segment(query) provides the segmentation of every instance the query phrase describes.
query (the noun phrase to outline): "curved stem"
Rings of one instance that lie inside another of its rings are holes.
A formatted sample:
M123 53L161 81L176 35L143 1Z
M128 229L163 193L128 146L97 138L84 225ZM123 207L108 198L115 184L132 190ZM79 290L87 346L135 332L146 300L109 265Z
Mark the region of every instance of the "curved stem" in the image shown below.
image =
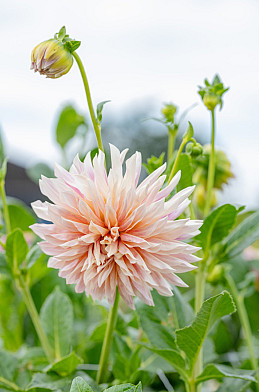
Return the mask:
M180 158L182 152L185 145L188 141L188 140L184 138L182 141L181 145L180 146L173 166L168 180L168 183L170 183L170 182L175 174L176 174L177 168Z
M78 65L83 81L86 94L87 101L91 118L94 129L96 136L98 147L100 150L104 151L104 150L101 137L101 128L96 119L91 98L89 86L87 78L84 67L80 58L76 52L71 53L74 57Z
M215 115L214 110L211 110L212 122L211 144L211 151L209 165L208 171L207 188L206 202L205 204L204 213L205 217L209 214L210 210L212 194L213 187L214 183L215 171Z
M99 365L99 368L97 374L96 382L99 384L103 382L107 371L107 364L109 357L110 350L112 341L112 338L114 330L116 324L118 308L120 295L119 294L118 288L117 288L113 307L110 310L107 322L107 325L103 344L101 354Z
M43 349L49 362L52 363L54 359L54 354L47 337L43 329L42 328L39 316L29 289L27 284L25 282L23 277L20 272L17 278L17 285L19 288L22 294L27 308L38 336L41 343Z
M230 274L226 273L226 279L230 289L232 295L236 304L241 324L244 332L245 338L250 356L251 364L256 373L257 384L256 382L257 391L259 392L259 370L258 363L254 349L252 338L252 333L247 313L244 302L244 298L243 294L240 294L232 277Z
M172 159L173 155L175 141L175 137L177 132L174 130L168 127L168 145L167 160L168 162Z
M6 232L7 236L11 231L11 228L9 212L7 203L6 199L5 186L5 181L3 178L0 183L0 191L3 205L3 209L4 219L6 227Z

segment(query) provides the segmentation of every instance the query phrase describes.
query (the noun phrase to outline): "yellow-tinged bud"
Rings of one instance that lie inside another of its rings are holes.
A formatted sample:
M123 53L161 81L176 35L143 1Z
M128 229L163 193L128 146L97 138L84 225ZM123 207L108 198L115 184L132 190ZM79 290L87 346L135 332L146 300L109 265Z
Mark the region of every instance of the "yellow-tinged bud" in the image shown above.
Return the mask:
M73 57L70 51L65 48L62 42L54 38L43 42L38 45L33 49L31 57L31 68L36 72L38 71L41 75L45 75L49 78L58 78L64 75L69 71L72 66L73 62Z
M214 109L220 102L220 101L219 97L215 94L208 93L204 95L203 100L205 106L210 110L214 110Z

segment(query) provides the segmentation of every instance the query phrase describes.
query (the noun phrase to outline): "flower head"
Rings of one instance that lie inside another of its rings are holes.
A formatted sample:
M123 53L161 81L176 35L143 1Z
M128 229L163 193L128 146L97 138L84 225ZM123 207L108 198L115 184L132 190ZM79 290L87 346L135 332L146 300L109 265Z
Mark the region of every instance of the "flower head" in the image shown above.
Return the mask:
M49 78L58 78L64 75L69 71L72 66L73 62L73 58L71 53L66 49L64 47L63 43L59 41L54 38L43 42L38 45L33 49L31 57L31 69L34 69L35 73L37 70L41 75L45 75Z
M127 150L121 152L111 144L111 168L107 177L105 167L105 156L101 150L91 163L90 152L82 163L77 155L69 172L56 164L54 178L41 177L40 184L41 190L53 203L37 201L32 204L35 212L42 219L49 221L53 224L34 224L32 228L44 241L40 243L41 249L50 256L48 266L59 270L59 274L70 284L74 283L76 292L83 292L95 299L107 298L109 303L113 304L117 286L121 295L130 307L134 308L133 297L138 296L147 304L154 305L150 291L154 288L163 296L172 296L171 285L187 286L175 273L187 272L195 268L191 263L197 261L198 257L192 254L198 249L184 241L198 234L201 222L188 219L177 219L189 204L188 196L193 192L193 186L176 193L170 200L164 201L180 180L180 171L167 186L161 189L166 176L161 174L165 171L165 164L156 170L138 185L138 181L141 169L141 155L138 151L126 161L126 170L124 176L122 166Z

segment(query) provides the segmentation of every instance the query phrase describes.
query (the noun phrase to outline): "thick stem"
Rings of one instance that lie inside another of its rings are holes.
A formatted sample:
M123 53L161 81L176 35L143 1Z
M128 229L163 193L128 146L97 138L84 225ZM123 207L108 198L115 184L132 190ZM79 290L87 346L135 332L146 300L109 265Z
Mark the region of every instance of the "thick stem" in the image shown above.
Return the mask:
M4 219L6 227L6 232L7 236L11 231L11 228L9 212L7 203L6 199L5 186L5 180L1 180L0 185L0 191L3 205L3 209Z
M169 184L170 182L176 173L178 164L180 159L181 154L185 145L188 141L187 139L183 139L178 151L176 158L174 162L174 164L171 171L168 181Z
M226 273L226 277L230 290L235 302L239 316L240 320L244 333L245 339L247 344L251 362L252 366L256 373L257 384L256 382L257 391L259 392L259 370L258 363L254 349L252 338L252 333L247 313L244 302L244 298L243 294L240 294L232 277L230 274Z
M20 272L17 278L17 285L19 288L23 296L26 306L31 318L36 331L40 341L43 349L48 360L51 364L54 360L54 354L47 337L43 329L42 328L39 316L29 289L27 285L24 280L24 279Z
M98 369L96 381L99 384L103 382L107 371L107 367L109 356L111 346L112 342L112 338L114 330L116 324L118 308L120 295L118 289L116 289L116 293L115 300L113 306L110 310L107 322L107 325L103 344L101 354L99 365L99 369Z
M215 171L215 114L214 110L215 109L211 110L212 127L211 138L211 151L209 165L208 171L207 188L206 201L205 205L204 212L205 217L209 214L211 205L212 193L214 183Z
M98 147L100 150L104 151L104 150L101 137L101 128L96 119L96 118L91 98L89 86L87 78L84 67L80 58L76 52L72 53L78 65L83 81L86 94L87 101L91 118L94 129L96 136Z

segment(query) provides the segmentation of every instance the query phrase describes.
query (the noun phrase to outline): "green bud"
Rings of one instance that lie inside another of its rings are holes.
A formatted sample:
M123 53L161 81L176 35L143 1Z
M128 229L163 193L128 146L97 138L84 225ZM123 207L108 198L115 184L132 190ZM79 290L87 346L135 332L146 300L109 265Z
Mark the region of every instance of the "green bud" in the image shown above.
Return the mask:
M188 143L186 147L186 152L192 156L193 157L197 157L203 153L203 148L200 143L194 143L190 142L192 143Z
M177 107L171 103L167 104L162 108L161 112L164 117L167 123L168 122L174 122L174 116L177 111Z
M203 102L206 107L210 110L214 110L217 105L218 105L220 101L219 102L219 97L215 94L206 93L203 98Z
M199 90L198 92L202 99L204 104L208 109L208 110L213 111L217 105L220 105L220 109L222 108L223 104L223 102L222 97L225 92L229 90L229 88L225 88L218 75L217 74L214 78L212 83L210 84L206 78L205 81L205 87L203 87L199 86Z
M213 269L209 274L207 278L207 281L212 284L215 285L224 281L224 269L222 265L216 265Z

